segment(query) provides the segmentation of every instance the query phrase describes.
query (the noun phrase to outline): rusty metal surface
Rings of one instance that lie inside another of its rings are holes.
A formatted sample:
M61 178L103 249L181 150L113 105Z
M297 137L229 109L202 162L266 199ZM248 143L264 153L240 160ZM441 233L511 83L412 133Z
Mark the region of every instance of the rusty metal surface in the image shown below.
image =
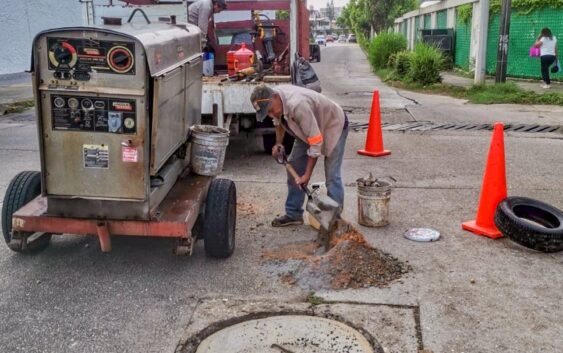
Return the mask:
M110 235L168 237L187 238L191 236L191 230L196 221L207 196L207 191L213 178L201 176L189 176L178 181L161 204L154 219L148 221L136 220L105 220ZM47 205L47 198L40 196L24 206L13 215L12 222L14 231L29 232L40 232L60 234L83 234L98 235L99 219L85 219L50 216L46 215Z
M99 222L97 225L97 234L99 239L100 245L102 252L110 252L111 250L111 242L109 230L107 224L107 222Z

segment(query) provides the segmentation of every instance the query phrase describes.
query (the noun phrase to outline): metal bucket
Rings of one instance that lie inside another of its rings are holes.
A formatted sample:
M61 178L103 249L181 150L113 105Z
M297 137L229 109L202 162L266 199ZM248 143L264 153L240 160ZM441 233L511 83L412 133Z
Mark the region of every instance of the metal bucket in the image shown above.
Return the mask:
M222 170L226 152L226 148L229 142L229 131L225 129L209 125L196 125L191 128L191 165L192 171L199 175L210 176L218 175Z
M372 227L381 227L389 224L389 206L391 194L391 185L389 182L377 180L370 185L360 182L364 179L358 179L357 189L358 199L358 223L365 226Z

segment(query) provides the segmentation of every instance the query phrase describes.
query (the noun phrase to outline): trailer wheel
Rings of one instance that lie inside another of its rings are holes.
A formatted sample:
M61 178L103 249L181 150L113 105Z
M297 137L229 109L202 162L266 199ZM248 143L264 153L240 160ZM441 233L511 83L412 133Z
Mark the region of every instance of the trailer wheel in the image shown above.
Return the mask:
M5 241L12 250L21 253L31 253L38 252L46 248L49 244L51 238L51 234L39 234L39 236L28 242L28 238L34 233L19 233L17 237L13 239L12 232L12 215L19 209L39 195L41 192L41 176L40 172L34 171L23 171L16 175L10 183L5 194L2 209L2 229Z
M208 192L205 210L205 219L203 225L204 246L207 255L212 257L221 258L226 258L233 254L235 246L236 208L236 188L233 181L226 179L216 179L211 182Z
M523 197L509 197L501 202L497 208L495 216L495 224L503 235L507 236L512 240L519 244L529 248L544 252L555 252L563 250L563 212L554 207L540 201Z

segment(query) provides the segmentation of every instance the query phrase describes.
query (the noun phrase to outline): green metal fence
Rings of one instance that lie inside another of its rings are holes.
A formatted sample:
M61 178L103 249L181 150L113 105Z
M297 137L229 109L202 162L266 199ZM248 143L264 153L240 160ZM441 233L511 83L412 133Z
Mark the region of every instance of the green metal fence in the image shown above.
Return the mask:
M469 70L470 58L471 27L471 23L466 23L461 20L456 15L455 45L455 66L464 70Z
M563 48L561 41L563 38L563 9L556 9L547 8L526 14L513 11L511 16L508 59L507 75L514 77L529 78L541 78L539 58L533 58L529 57L529 50L539 35L542 28L546 27L550 28L553 34L558 38L559 56L563 55ZM496 70L496 60L499 31L499 15L493 15L490 20L489 27L487 49L487 73L494 74ZM559 74L555 75L552 74L552 79L559 80L563 80L563 75Z
M437 13L437 27L435 28L442 29L447 28L447 10L443 10L438 12Z
M541 79L539 58L529 58L529 49L534 43L543 27L549 27L560 43L563 38L563 9L544 8L540 10L533 11L527 14L514 10L511 16L507 74L511 77ZM465 23L456 18L455 66L467 70L469 69L470 55L469 51L471 34L471 23ZM496 62L499 34L499 14L490 15L488 32L486 72L493 75L496 71ZM563 81L563 74L559 73L551 76L553 80ZM559 56L563 55L563 45L559 44Z
M431 14L425 14L424 17L424 29L431 29Z

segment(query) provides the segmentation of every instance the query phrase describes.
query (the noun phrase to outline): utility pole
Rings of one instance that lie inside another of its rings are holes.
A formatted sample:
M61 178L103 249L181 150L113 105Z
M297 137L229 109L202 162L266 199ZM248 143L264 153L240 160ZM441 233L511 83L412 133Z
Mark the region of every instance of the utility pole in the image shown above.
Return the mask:
M495 83L502 83L506 82L507 62L508 53L509 37L510 22L511 12L511 0L502 0L500 19L499 36L497 56L497 62L495 79Z
M489 0L479 0L479 15L478 20L479 22L478 33L477 52L476 57L475 68L474 83L478 85L485 83L486 62L487 40L488 31L489 15Z

